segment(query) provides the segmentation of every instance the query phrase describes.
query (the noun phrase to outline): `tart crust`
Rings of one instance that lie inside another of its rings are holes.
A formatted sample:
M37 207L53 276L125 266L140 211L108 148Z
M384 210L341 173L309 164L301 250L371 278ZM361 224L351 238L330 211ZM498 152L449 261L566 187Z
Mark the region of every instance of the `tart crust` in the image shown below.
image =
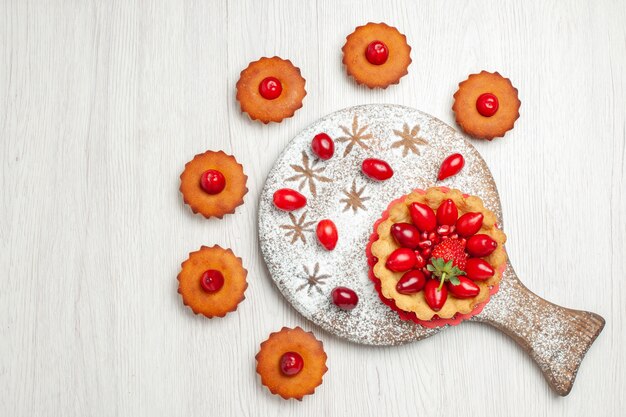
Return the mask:
M279 122L294 115L295 111L302 107L302 100L306 95L305 80L301 75L300 69L294 66L291 61L275 56L271 58L265 57L250 63L248 67L241 72L240 77L236 85L237 91L236 97L240 104L242 112L247 113L252 120L258 120L266 124L270 122ZM265 99L259 92L259 84L267 77L277 77L282 85L282 91L279 97L272 100Z
M184 305L190 307L195 314L201 314L209 318L224 316L228 313L236 310L239 303L245 299L244 293L248 285L246 280L247 272L243 267L241 258L236 257L231 249L224 249L216 245L212 247L202 246L199 250L189 254L189 258L181 264L182 269L178 275L179 286L178 291L182 297ZM201 286L201 276L208 269L220 270L224 277L223 287L215 293L206 293Z
M514 87L509 79L502 76L497 72L491 73L483 71L479 73L470 75L467 80L460 83L457 91L454 95L455 100L452 109L455 114L457 124L468 134L476 138L491 140L495 137L502 137L505 133L513 128L515 122L519 117L519 110L521 103L518 97L518 90ZM496 113L490 117L486 117L480 114L476 107L476 100L484 93L493 93L498 99L499 106Z
M246 186L247 178L243 171L243 167L234 157L223 152L207 151L205 153L199 154L186 164L184 170L180 176L181 181L180 188L185 203L189 205L194 213L201 213L205 218L216 217L221 218L226 214L231 214L235 212L235 208L243 204L243 197L248 191ZM208 169L214 169L219 171L225 176L226 186L222 192L212 195L207 193L202 189L200 181L201 175Z
M298 327L292 329L284 327L278 332L271 333L268 339L260 345L260 350L255 357L257 362L256 371L260 375L262 384L266 386L272 393L286 399L294 398L300 400L306 395L313 394L316 387L322 383L323 376L328 369L326 365L327 356L323 348L323 344L310 332L305 332L302 328ZM297 375L287 376L281 372L279 364L283 354L290 351L297 352L303 357L304 367Z
M492 288L497 287L501 280L507 257L503 245L506 240L506 235L496 226L496 216L489 210L485 208L479 197L463 195L459 190L451 190L441 187L433 187L425 191L417 190L409 194L406 198L394 201L388 208L388 218L379 223L375 231L379 236L370 246L371 253L376 259L372 267L373 274L380 282L380 292L382 296L393 301L398 309L414 314L417 319L427 321L439 318L449 319L458 314L468 314L473 312L477 306L488 301ZM394 223L403 222L411 222L408 206L414 202L426 204L436 210L443 200L448 198L453 200L457 206L460 216L468 212L481 212L484 217L482 227L478 233L486 234L493 238L498 244L496 250L488 256L483 258L493 267L496 272L493 277L485 281L475 281L481 290L476 297L465 299L459 299L450 294L446 302L440 311L434 311L428 305L425 300L423 291L409 295L400 294L396 290L396 284L404 273L392 272L385 267L386 261L390 254L399 247L390 233L390 228Z
M348 75L354 78L358 84L363 84L370 88L386 88L392 84L398 84L401 77L408 73L408 67L412 61L410 57L411 48L407 43L406 37L395 28L383 23L374 23L370 22L363 26L359 26L346 38L346 42L342 49L343 53L343 63L346 67ZM367 59L365 52L369 44L375 40L379 40L387 45L389 52L387 61L381 65L371 64Z

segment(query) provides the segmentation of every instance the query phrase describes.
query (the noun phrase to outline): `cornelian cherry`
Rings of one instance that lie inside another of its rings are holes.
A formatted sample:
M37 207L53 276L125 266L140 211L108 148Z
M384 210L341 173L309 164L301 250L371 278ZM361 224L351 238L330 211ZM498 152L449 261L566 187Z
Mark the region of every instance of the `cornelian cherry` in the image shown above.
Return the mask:
M429 232L434 231L437 225L437 221L436 216L433 210L428 205L420 203L415 202L410 204L409 209L410 214L413 224L422 232Z
M396 223L391 226L390 231L392 235L396 241L400 246L413 249L416 248L420 240L420 233L416 227L409 223Z
M497 242L489 236L485 234L477 234L468 238L466 245L466 251L473 257L484 257L490 255L497 247Z
M287 376L292 376L298 374L302 370L304 366L304 362L302 356L296 352L290 352L292 351L284 353L281 357L280 362L280 368L282 373Z
M434 279L430 279L426 284L424 288L424 296L427 303L432 310L438 311L442 308L445 303L447 299L448 291L445 285L439 289L440 282Z
M475 234L481 229L484 217L482 213L476 212L468 212L459 217L456 223L456 231L460 236L467 237L471 236Z
M471 258L467 259L465 268L466 276L470 279L476 281L481 281L486 280L490 278L495 274L495 270L489 263L484 260L480 258Z
M202 173L200 180L200 184L203 190L207 193L213 195L218 194L224 190L226 183L225 177L219 170L210 169Z
M273 100L277 98L281 95L282 91L282 84L277 78L273 77L266 77L260 82L259 87L259 92L262 97L268 100Z
M276 207L281 210L287 211L291 211L299 209L305 206L307 202L306 197L298 192L292 189L287 188L283 188L276 191L273 196L273 202Z
M437 210L436 216L437 218L437 223L440 225L445 225L450 226L454 225L457 220L458 214L458 210L456 205L453 200L449 199L445 199L440 205Z
M335 305L340 308L346 310L351 310L355 308L358 303L358 296L352 289L345 287L340 286L333 289L331 293L332 300Z
M479 294L480 288L473 281L468 278L463 276L458 276L459 284L455 285L450 282L446 283L447 288L450 293L457 298L465 299L474 297Z
M316 229L316 235L320 244L326 249L330 251L334 249L337 243L338 239L338 234L337 229L333 221L328 219L324 219L319 222Z
M486 117L490 117L494 115L497 111L499 106L498 98L494 94L490 93L483 93L477 98L476 103L476 109L482 116Z
M365 53L367 61L374 65L380 65L384 64L387 60L389 55L389 51L387 45L381 41L377 40L373 40L368 46Z
M320 133L315 135L311 143L311 147L314 154L321 159L326 160L330 159L334 154L334 141L325 133Z
M200 282L202 288L205 292L210 293L214 293L218 291L223 287L224 283L224 278L221 272L217 270L210 269L204 272L201 277Z
M368 177L375 180L379 181L383 181L387 180L393 176L393 171L389 164L383 160L372 158L367 158L362 163L362 172Z
M409 270L413 268L416 262L415 254L413 250L406 248L399 248L392 252L388 258L386 262L386 268L394 272L404 272Z
M396 291L401 294L405 294L405 295L417 293L423 289L426 283L426 277L421 271L417 270L412 270L405 273L401 278L396 285Z
M465 162L463 155L456 153L449 156L442 162L438 176L439 181L443 180L451 176L458 174L464 166Z

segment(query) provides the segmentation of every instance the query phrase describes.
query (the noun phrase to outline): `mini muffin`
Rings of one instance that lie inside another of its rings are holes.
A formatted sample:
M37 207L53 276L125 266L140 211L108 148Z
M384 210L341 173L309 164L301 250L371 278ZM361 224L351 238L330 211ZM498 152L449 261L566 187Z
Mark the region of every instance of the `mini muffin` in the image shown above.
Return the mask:
M223 317L228 313L236 310L239 303L244 300L244 293L247 287L247 273L242 264L242 260L234 255L230 249L224 249L216 245L212 247L203 246L197 251L190 253L188 259L181 264L182 268L177 278L179 282L178 292L181 294L184 304L192 309L195 314L202 314L208 318Z
M371 88L385 88L392 84L398 84L401 77L407 74L411 60L410 55L411 49L406 40L406 36L401 33L395 28L383 23L370 23L358 27L346 38L346 42L342 49L343 53L343 63L346 67L349 76L353 77L358 84L363 84Z
M467 80L460 83L458 91L454 95L454 100L453 110L458 124L468 135L481 139L491 140L495 137L502 137L505 133L513 128L515 122L519 117L519 110L521 103L518 97L518 90L514 87L509 79L502 76L497 72L493 73L483 71L477 74L470 75Z
M250 63L248 67L241 72L239 80L236 85L237 91L236 97L240 104L242 111L248 114L252 120L258 120L266 124L270 122L279 122L294 115L295 111L302 107L302 100L306 96L305 85L305 80L301 75L300 69L296 67L288 60L284 60L276 56L271 58L264 57L257 61Z
M256 369L261 378L261 382L274 394L279 395L285 399L294 398L301 401L303 396L313 394L316 387L322 383L322 378L328 369L326 365L327 356L324 351L322 342L316 339L312 332L306 332L299 327L292 329L284 327L279 332L271 333L268 339L261 344L260 350L256 356L257 364Z
M237 162L234 157L223 152L207 151L205 153L196 155L193 159L186 164L183 172L180 177L181 181L180 188L185 203L189 205L194 213L199 213L207 218L214 217L222 218L226 214L234 213L236 207L243 204L243 198L248 190L246 186L247 178L243 171L243 166Z

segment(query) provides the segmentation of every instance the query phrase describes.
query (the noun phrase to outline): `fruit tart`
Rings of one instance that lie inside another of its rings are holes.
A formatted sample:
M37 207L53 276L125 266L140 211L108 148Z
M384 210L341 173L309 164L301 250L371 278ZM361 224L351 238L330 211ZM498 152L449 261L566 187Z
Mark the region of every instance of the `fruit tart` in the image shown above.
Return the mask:
M230 249L224 249L216 245L212 247L203 246L197 251L190 253L189 258L182 263L182 269L178 275L179 286L178 291L181 295L185 305L191 308L195 314L202 314L208 318L223 317L228 313L236 310L239 303L244 300L244 293L247 287L247 273L242 264L242 260L234 255Z
M447 324L456 324L480 312L492 294L496 292L507 260L503 245L506 240L505 234L497 227L495 214L484 207L480 198L443 187L434 187L426 190L417 190L392 202L381 218L374 226L374 232L368 245L368 259L370 266L370 275L382 301L396 311L403 320L410 320L428 327L435 327Z
M454 95L453 109L458 125L468 134L476 138L491 140L495 137L502 137L505 133L513 128L515 122L519 117L519 110L521 103L518 97L518 90L514 87L509 79L502 76L497 72L491 73L484 71L470 75L467 80L460 83L458 90Z
M247 178L243 171L243 167L234 157L223 152L207 151L205 153L196 155L193 159L186 164L183 172L180 176L181 181L180 188L185 203L189 205L194 213L199 213L207 218L214 217L222 218L226 214L234 213L236 207L243 204L243 197L248 191L246 186Z
M236 85L237 93L236 97L240 104L242 111L248 114L252 120L258 120L266 124L270 122L279 122L294 115L295 111L302 107L302 101L306 94L305 87L305 80L301 75L300 69L294 66L289 60L285 60L275 56L271 58L264 57L257 61L250 63L248 67L241 72L239 80Z
M313 394L316 387L322 383L322 378L327 370L326 363L327 356L323 348L323 344L310 332L306 332L299 327L292 329L284 327L278 332L271 333L268 339L262 343L256 357L257 364L256 371L260 375L262 383L274 394L280 395L284 399L294 398L300 400L306 395Z
M383 23L370 23L358 27L346 38L346 42L342 49L343 53L343 63L346 67L349 76L353 77L358 84L363 84L370 88L385 88L392 84L398 84L401 77L408 73L408 67L412 61L410 57L411 47L407 44L406 37L395 28Z

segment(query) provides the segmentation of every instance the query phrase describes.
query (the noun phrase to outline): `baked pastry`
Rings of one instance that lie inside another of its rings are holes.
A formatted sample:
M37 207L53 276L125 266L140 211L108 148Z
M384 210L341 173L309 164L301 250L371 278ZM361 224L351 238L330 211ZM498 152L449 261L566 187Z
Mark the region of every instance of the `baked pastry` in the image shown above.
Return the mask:
M506 263L506 255L503 245L506 240L505 234L497 227L495 214L484 207L480 198L463 194L458 190L451 190L444 187L433 187L425 191L417 190L391 203L388 209L377 223L368 248L368 256L371 269L370 274L383 301L399 313L401 318L431 327L451 323L443 319L455 319L457 323L478 313L496 290Z
M519 117L519 110L521 103L518 97L518 90L512 85L510 80L501 76L498 72L492 73L483 71L478 74L472 74L464 81L459 84L459 88L454 95L455 100L452 108L455 114L456 121L466 133L476 138L491 140L495 137L500 137L513 128L515 122Z
M248 190L246 186L247 178L243 171L243 166L237 162L234 157L223 152L207 151L205 153L196 155L193 159L186 164L183 172L180 176L181 181L180 188L185 203L189 205L194 213L199 213L207 218L214 217L222 218L226 214L234 213L236 207L243 204L243 198Z
M178 291L182 297L184 305L190 307L195 314L202 314L208 318L223 317L228 313L236 310L239 303L244 300L244 293L247 287L247 273L242 264L242 260L234 255L230 249L224 249L217 245L212 247L203 246L197 251L190 253L188 259L182 263L182 269L178 275L179 286Z
M299 327L292 329L284 327L278 332L271 333L268 339L261 344L260 349L256 356L257 365L256 370L261 378L261 382L274 394L279 395L285 399L294 398L300 400L306 395L313 394L316 387L322 383L322 378L328 369L326 365L327 356L324 351L322 342L316 339L312 332L306 332Z
M270 122L279 122L294 115L295 111L302 107L302 101L306 94L305 87L305 80L301 75L300 69L296 67L288 60L284 60L276 56L271 58L264 57L257 61L250 63L248 67L241 72L239 80L236 85L237 91L236 97L240 104L242 111L248 114L251 119L260 121L266 124Z
M410 54L411 49L406 40L406 36L402 34L395 28L383 23L369 23L358 27L346 38L346 42L342 49L343 53L343 63L346 67L348 74L354 78L358 84L363 84L371 88L385 88L391 84L398 84L401 77L408 73L407 69L411 62Z

